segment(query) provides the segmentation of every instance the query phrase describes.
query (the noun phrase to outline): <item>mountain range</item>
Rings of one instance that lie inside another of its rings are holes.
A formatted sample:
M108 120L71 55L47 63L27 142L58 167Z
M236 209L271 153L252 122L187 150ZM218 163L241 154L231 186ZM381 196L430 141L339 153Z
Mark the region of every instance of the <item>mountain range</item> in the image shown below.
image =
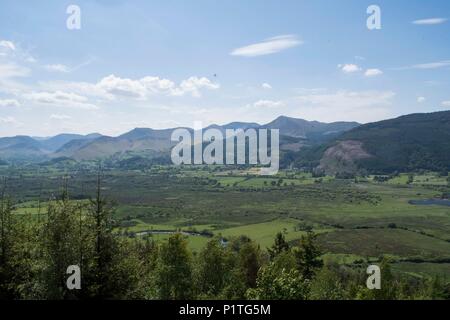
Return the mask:
M215 128L223 132L227 129L242 129L255 128L280 129L281 167L289 166L322 172L327 174L354 173L359 171L377 173L391 173L397 171L428 170L439 171L450 171L450 111L439 112L407 115L396 118L362 125L355 122L343 122L325 123L281 116L269 123L262 125L256 123L234 122L224 125L212 125L204 129ZM177 128L157 130L148 128L136 128L116 137L105 136L95 133L87 135L65 134L45 138L25 136L20 136L0 138L0 166L6 162L23 161L31 162L54 161L58 159L89 160L106 159L115 160L127 167L129 163L147 166L152 159L167 158L174 143L170 141L171 133Z
M126 154L139 153L158 155L168 153L174 144L170 139L172 133L176 128L157 130L149 128L137 128L116 137L105 136L95 133L86 135L68 134L62 134L52 137L42 138L38 137L20 136L0 138L0 159L10 161L22 160L31 161L41 161L56 158L70 158L76 160L89 160L102 159L110 157L120 157ZM315 121L309 121L281 116L269 123L262 125L256 123L234 122L223 125L211 125L204 129L215 128L223 132L227 129L242 129L257 128L280 129L282 149L298 151L302 146L317 143L317 141L327 141L338 134L359 126L356 122L323 123Z

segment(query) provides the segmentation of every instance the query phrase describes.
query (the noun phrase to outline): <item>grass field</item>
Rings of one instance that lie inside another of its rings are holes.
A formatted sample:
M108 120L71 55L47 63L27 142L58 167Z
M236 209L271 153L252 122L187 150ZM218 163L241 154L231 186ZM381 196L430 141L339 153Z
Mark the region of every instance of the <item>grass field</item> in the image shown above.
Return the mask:
M401 174L383 183L374 181L374 177L345 180L338 180L333 177L313 178L311 174L293 171L282 171L277 177L263 177L255 176L244 170L221 170L204 167L184 168L159 167L144 171L104 171L102 194L116 202L115 218L119 224L121 230L133 233L150 230L189 231L204 231L227 238L235 236L245 235L257 241L263 249L270 246L277 232L283 232L288 241L294 242L302 236L305 225L320 234L318 238L326 257L340 263L352 263L352 261L377 259L382 255L389 255L397 259L396 270L418 274L431 274L442 273L447 277L450 273L446 263L429 263L435 258L450 258L450 207L433 205L411 205L410 200L438 198L448 191L446 178L433 173L414 174L414 182L408 184L409 174ZM8 187L16 203L16 213L37 213L39 209L45 213L48 199L61 191L62 175L68 176L69 195L81 204L95 193L96 177L88 172L75 172L71 173L49 170L39 173L26 171L10 173ZM199 251L210 238L191 234L188 238L190 248ZM153 239L167 240L168 234L152 234ZM408 258L423 259L424 263L404 262ZM41 201L38 205L39 194Z

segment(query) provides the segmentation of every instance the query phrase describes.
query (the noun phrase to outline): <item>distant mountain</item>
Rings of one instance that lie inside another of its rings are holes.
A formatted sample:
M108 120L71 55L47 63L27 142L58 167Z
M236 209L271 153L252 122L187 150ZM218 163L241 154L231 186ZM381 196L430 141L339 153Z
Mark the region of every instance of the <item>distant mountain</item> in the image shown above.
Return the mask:
M273 121L263 126L264 127L270 129L280 129L280 134L282 135L306 139L320 140L324 141L330 139L331 137L359 126L360 124L356 122L343 122L325 123L314 121L309 121L301 119L292 118L284 116L281 116Z
M49 159L54 158L69 158L77 160L93 160L114 157L118 159L133 157L138 157L140 153L146 157L165 157L176 143L171 141L171 134L176 128L159 130L148 128L137 128L116 137L103 136L99 134L82 135L72 134L61 134L53 137L43 138L20 137L8 138L0 138L0 159L15 159L16 157L30 159L34 157ZM224 133L226 129L235 129L263 128L280 130L280 141L282 150L298 151L303 146L333 139L334 135L353 128L359 124L352 122L339 122L330 124L285 117L280 117L265 125L249 122L233 122L223 125L211 125L204 129L215 128ZM5 146L2 152L2 145Z
M94 134L85 135L71 134L62 134L52 137L45 138L24 136L20 136L0 138L0 159L17 160L40 161L49 157L58 149L76 139L80 141L88 142L102 136L95 132Z
M97 133L93 133L93 134L84 135L74 134L60 134L53 137L47 138L42 138L38 140L43 148L44 148L50 151L55 151L57 150L67 143L72 141L75 140L92 140L100 137L103 136Z
M412 114L389 120L366 124L344 133L322 150L319 168L328 173L333 173L345 171L365 170L370 172L387 173L398 171L426 170L441 171L450 171L450 111L421 114Z
M44 149L40 143L32 138L27 136L16 136L12 137L0 138L0 159L7 160L31 160L36 159L40 160L45 157L48 152Z

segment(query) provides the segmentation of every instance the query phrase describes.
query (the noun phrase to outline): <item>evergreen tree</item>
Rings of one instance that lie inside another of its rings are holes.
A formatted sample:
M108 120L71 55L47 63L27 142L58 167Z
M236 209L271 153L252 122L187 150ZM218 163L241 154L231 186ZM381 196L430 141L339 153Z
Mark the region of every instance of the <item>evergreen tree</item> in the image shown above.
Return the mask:
M54 299L67 299L73 297L73 293L68 290L66 285L67 273L66 275L67 268L71 265L78 265L79 259L77 247L76 218L76 208L70 201L68 197L67 190L63 191L62 199L50 202L48 207L47 220L44 226L43 238L45 265L44 279L47 293L47 298Z
M312 279L316 270L324 264L320 258L321 253L315 242L317 235L312 232L313 231L308 231L306 236L302 235L298 247L294 248L294 254L296 258L297 264L297 268L301 274L305 279Z
M278 232L275 238L275 239L274 243L271 248L267 249L271 260L273 260L276 256L285 251L288 251L290 247L289 246L289 245L286 241L284 236L282 232Z

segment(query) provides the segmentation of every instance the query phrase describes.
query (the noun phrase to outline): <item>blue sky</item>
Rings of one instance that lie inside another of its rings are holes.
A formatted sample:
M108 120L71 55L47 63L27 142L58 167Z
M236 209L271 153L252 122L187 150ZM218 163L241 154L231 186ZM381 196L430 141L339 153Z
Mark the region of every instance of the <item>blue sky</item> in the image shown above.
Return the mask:
M450 2L413 0L379 1L350 0L346 1L256 1L214 1L210 0L182 1L15 1L3 0L0 4L0 136L23 134L46 136L64 132L119 134L136 127L165 128L179 126L193 126L194 121L201 121L204 125L236 121L267 122L281 115L328 122L340 120L370 122L416 112L427 112L450 109ZM81 8L81 30L70 30L66 27L67 7L73 3ZM381 30L369 30L366 25L368 5L377 4L381 10Z

